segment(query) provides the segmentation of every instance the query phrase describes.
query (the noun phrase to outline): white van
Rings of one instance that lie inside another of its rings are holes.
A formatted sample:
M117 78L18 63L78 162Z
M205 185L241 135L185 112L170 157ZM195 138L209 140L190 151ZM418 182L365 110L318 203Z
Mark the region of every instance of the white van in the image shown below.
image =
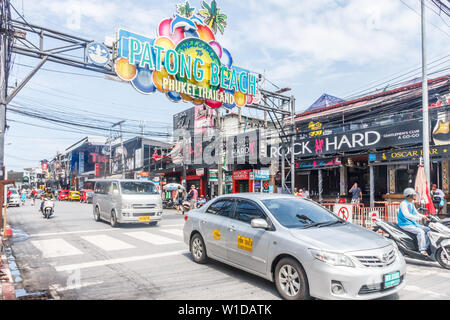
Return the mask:
M93 208L94 220L99 221L102 219L110 222L112 227L116 227L121 223L147 223L151 225L155 225L162 219L162 201L160 193L156 185L152 182L135 180L115 179L95 180L93 200Z

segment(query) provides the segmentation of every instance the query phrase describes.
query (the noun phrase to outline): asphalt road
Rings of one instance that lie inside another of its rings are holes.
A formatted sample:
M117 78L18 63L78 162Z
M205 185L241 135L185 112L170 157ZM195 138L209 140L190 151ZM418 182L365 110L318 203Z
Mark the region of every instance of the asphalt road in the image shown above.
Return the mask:
M25 291L29 293L44 291L49 291L53 299L184 299L203 300L224 299L265 300L280 299L273 284L268 281L218 262L211 261L205 265L199 265L193 262L186 244L182 240L183 217L171 209L164 212L162 221L158 226L140 225L126 225L116 229L111 227L105 222L94 222L92 214L92 205L66 202L56 202L56 215L49 220L44 220L36 208L27 203L24 207L8 209L8 221L15 232L12 248L21 275L16 279L19 296ZM450 299L450 271L442 269L437 263L418 262L407 259L407 284L401 292L390 296L385 299L428 299L433 300Z

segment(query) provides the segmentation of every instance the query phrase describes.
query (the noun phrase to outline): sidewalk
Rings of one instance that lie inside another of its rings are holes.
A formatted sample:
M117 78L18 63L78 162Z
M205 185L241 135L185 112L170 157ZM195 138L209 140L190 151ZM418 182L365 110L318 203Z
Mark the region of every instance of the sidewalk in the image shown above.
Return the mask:
M0 300L16 300L14 282L8 262L7 257L4 253L4 244L2 236L0 234Z

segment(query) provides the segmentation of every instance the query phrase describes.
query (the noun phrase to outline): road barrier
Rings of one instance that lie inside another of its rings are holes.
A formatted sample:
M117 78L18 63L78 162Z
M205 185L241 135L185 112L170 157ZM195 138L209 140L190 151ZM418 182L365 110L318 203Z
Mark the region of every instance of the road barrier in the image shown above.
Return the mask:
M333 212L342 218L350 222L363 227L370 229L372 228L372 222L375 217L386 221L391 222L397 223L397 216L399 208L400 203L387 203L383 206L373 207L365 207L364 204L340 203L323 203L322 206L329 210Z

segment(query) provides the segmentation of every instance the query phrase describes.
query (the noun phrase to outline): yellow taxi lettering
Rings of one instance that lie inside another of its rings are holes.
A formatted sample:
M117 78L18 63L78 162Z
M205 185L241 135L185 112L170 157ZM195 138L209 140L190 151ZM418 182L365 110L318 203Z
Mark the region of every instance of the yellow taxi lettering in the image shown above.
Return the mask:
M241 236L238 236L237 239L237 247L240 249L252 252L252 244L253 240L254 239Z

